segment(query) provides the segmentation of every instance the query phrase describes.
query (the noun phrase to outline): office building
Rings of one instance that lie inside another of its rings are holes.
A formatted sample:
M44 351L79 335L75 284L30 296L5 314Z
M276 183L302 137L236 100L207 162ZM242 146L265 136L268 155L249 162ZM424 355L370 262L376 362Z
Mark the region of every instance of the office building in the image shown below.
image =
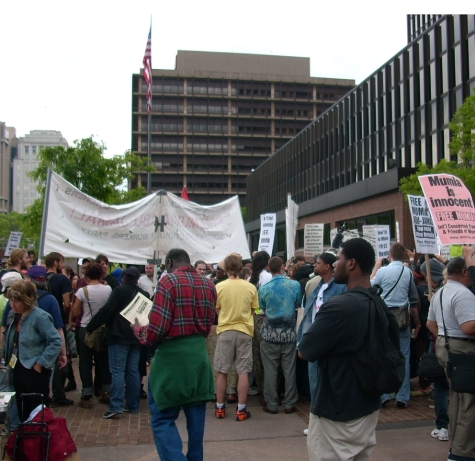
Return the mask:
M12 179L13 183L12 192L12 210L20 213L24 213L26 208L31 205L39 196L36 187L36 182L29 177L28 173L38 167L38 161L37 154L43 148L59 146L68 147L68 143L59 131L41 130L34 130L18 139L18 154L13 160L13 172Z
M16 156L17 148L16 130L12 127L8 127L4 122L0 122L0 213L9 213L11 210L11 169L12 157Z
M201 204L214 204L237 194L245 207L246 176L354 87L354 80L310 77L310 58L187 51L178 51L175 70L153 69L151 133L151 159L156 171L152 175L151 191L162 189L179 194L185 185L191 200ZM141 156L147 156L147 123L146 84L141 74L134 74L132 88L132 152ZM130 186L141 185L146 187L147 173L140 173Z
M259 216L263 213L274 212L278 214L278 231L274 251L285 251L285 224L284 213L288 192L300 206L297 247L303 245L304 224L309 223L325 223L325 244L330 245L329 231L347 222L349 228L361 230L364 224L390 224L392 240L400 239L407 245L413 245L411 222L408 206L398 188L400 179L413 172L419 162L433 166L443 159L451 160L448 145L450 139L449 122L466 97L473 93L475 88L475 15L444 15L424 26L420 32L409 30L411 22L408 18L408 34L413 38L408 45L327 110L248 176L247 195L254 198L247 203L248 223L245 227L252 237L252 249L256 249L260 225Z

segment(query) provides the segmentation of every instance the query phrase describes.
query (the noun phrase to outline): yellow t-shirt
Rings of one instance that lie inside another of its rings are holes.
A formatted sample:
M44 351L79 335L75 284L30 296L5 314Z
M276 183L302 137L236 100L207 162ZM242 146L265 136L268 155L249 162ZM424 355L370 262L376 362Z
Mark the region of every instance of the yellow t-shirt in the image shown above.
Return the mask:
M220 309L218 319L217 334L230 330L236 330L245 333L252 337L254 329L254 310L258 308L258 296L256 287L252 284L241 279L228 279L216 285L217 295L217 303L216 308Z

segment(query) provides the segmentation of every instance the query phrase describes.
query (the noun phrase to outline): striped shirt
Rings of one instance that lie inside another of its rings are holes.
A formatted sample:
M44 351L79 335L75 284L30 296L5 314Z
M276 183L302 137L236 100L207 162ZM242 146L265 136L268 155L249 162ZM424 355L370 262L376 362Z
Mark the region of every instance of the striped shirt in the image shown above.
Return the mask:
M208 279L198 274L193 266L183 266L178 268L173 273L168 273L161 278L157 288L152 309L150 315L150 323L146 326L134 328L134 334L142 344L149 344L181 336L198 335L208 336L214 321L217 296L214 284Z

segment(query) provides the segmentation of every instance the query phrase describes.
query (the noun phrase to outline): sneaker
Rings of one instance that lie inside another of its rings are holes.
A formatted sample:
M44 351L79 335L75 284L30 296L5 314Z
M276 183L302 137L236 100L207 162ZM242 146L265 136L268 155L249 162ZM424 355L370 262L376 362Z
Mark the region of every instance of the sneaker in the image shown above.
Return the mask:
M1 431L0 434L1 437L4 437L8 435L8 430L6 424L5 427L4 425Z
M381 405L383 406L381 407L385 407L388 403L389 404L391 400L389 399L385 399L387 400L382 401Z
M80 402L78 403L78 407L84 408L87 409L91 409L92 407L92 401L91 396L82 396Z
M53 408L57 407L70 406L74 404L74 401L70 399L64 398L62 399L53 399L52 398L51 405Z
M400 408L404 409L408 407L408 403L407 402L397 401L396 400L396 405L399 409Z
M259 389L258 391L257 387L249 387L248 394L248 396L254 396L259 394Z
M308 428L304 430L303 433L305 436L308 436Z
M242 410L238 410L236 407L236 421L243 421L250 418L251 417L251 413L248 411L246 407Z
M218 408L216 404L215 406L215 417L218 419L224 419L226 415L226 408L224 405L222 408Z
M443 428L440 429L436 428L430 433L431 437L435 438L441 441L448 441L449 439L449 434L447 429Z
M140 413L138 412L140 411L131 411L126 407L124 407L123 410L125 413L136 414Z
M104 392L99 396L98 401L99 403L104 404L109 404L110 402L110 397L109 393L105 392Z
M102 418L105 419L110 419L120 414L121 413L115 412L107 411L103 414Z

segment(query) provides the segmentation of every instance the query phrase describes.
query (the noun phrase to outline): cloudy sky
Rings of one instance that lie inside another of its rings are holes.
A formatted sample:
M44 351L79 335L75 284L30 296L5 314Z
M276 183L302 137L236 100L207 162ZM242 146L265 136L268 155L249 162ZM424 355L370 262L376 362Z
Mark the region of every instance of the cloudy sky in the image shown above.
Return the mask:
M439 13L447 8L447 2L422 0L391 2L294 0L289 2L262 0L241 0L234 2L203 0L162 1L140 0L123 3L101 0L84 0L80 2L19 0L3 4L0 37L2 48L2 64L0 74L0 120L16 128L19 138L34 129L59 130L69 142L92 135L107 146L108 155L121 154L130 148L132 73L140 73L150 22L152 15L152 68L173 69L177 50L190 50L266 54L311 57L311 76L355 79L358 84L404 47L407 41L406 13ZM454 2L448 4L459 13L468 12L469 2Z

